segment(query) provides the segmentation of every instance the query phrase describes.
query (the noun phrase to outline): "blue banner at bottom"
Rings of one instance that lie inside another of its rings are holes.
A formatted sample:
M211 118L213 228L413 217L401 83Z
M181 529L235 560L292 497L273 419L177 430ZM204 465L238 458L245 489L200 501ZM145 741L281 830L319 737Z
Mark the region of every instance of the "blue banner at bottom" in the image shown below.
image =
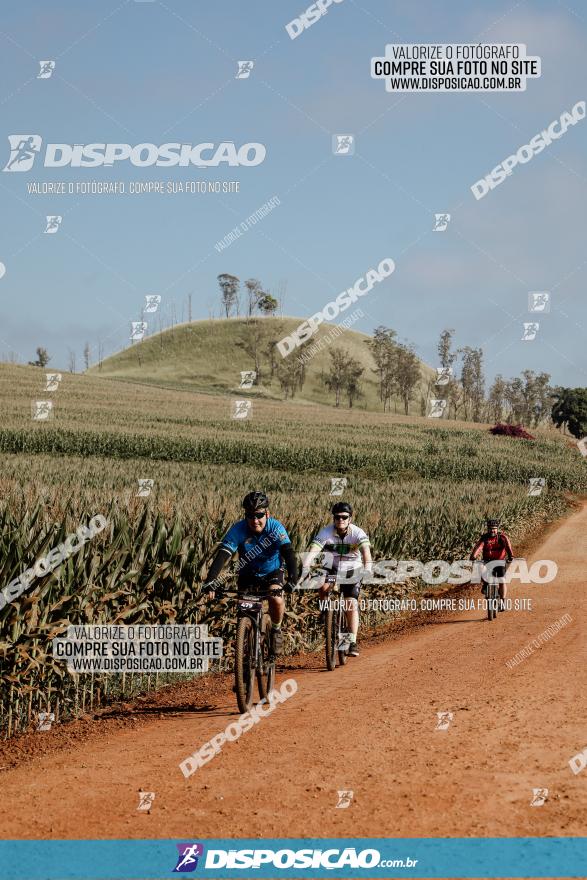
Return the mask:
M215 878L319 878L323 877L354 878L587 878L587 838L480 838L274 839L260 839L99 840L0 841L0 880L146 880L184 875Z

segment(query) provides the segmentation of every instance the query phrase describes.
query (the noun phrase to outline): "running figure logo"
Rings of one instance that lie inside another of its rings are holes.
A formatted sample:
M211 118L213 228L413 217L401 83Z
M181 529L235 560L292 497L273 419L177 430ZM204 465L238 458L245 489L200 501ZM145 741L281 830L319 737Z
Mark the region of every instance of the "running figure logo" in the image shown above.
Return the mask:
M39 61L40 71L36 78L40 79L46 79L51 77L57 63L53 60L49 60L45 61Z
M54 234L58 231L62 221L62 215L50 215L46 217L46 228L44 231L45 234Z
M235 400L232 405L232 419L244 419L248 418L252 411L252 401L248 400Z
M144 309L144 313L155 313L160 305L162 297L159 295L146 295L145 298L146 303Z
M530 803L531 806L542 806L548 798L548 788L533 788L533 797Z
M531 341L535 339L537 335L539 328L539 322L524 322L523 326L523 330L522 341Z
M355 140L354 135L333 135L332 140L332 150L335 155L346 155L344 156L354 155L355 149Z
M193 872L196 868L198 864L198 860L203 854L204 848L202 844L184 843L180 844L176 844L179 853L177 863L172 872Z
M550 292L544 291L538 292L530 292L528 295L528 312L539 312L550 313Z
M23 172L31 169L37 154L39 153L42 142L42 138L37 135L8 135L11 152L9 160L3 171L18 172Z
M350 807L354 794L354 790L337 790L338 798L338 803L336 804L336 808L344 809Z
M154 479L138 479L138 491L135 497L149 497L151 493L154 483Z
M38 712L38 720L36 730L39 731L46 731L50 730L53 723L55 719L54 713L42 712Z
M346 477L331 477L331 487L330 496L342 496L343 492L347 485L348 481Z
M60 383L62 379L62 373L46 373L46 384L45 391L58 391Z
M546 484L546 478L540 478L536 477L534 478L530 478L529 483L529 489L527 495L535 497L541 495L542 491Z
M254 66L254 61L238 61L238 68L237 73L235 78L242 79L249 78L251 72Z
M147 326L147 322L131 322L131 334L130 339L133 341L139 341L143 339Z
M251 389L256 378L256 371L249 370L247 371L241 371L240 374L241 379L239 388Z
M45 401L34 401L32 405L32 416L33 420L47 420L52 417L53 403L50 399Z
M439 418L443 416L445 412L447 401L443 399L431 399L429 403L429 408L428 417L433 418Z
M432 231L437 231L441 232L446 230L450 221L451 217L450 213L435 213L435 223Z
M436 370L437 374L437 378L435 384L437 386L441 386L449 384L451 378L453 374L452 367L437 367Z
M155 792L148 792L139 790L139 804L137 808L138 811L150 812L151 807L155 798Z
M449 727L454 715L451 711L441 711L436 713L437 715L437 722L435 730L447 730Z

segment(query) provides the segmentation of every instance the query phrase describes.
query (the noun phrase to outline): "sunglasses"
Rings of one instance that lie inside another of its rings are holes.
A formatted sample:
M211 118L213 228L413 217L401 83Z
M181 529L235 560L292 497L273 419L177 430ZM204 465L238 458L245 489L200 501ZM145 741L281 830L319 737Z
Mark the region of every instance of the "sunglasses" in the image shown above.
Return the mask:
M333 517L336 521L338 519L342 520L346 520L349 519L349 515L347 514L338 514Z
M261 520L267 516L266 511L257 511L257 512L250 514L246 514L246 519L253 520Z

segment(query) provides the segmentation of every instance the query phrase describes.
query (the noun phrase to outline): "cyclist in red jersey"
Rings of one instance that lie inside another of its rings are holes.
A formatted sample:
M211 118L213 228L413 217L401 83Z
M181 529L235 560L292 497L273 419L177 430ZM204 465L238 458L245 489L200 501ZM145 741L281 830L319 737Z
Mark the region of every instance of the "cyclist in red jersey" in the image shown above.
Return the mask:
M507 595L507 585L505 581L505 574L507 567L514 557L511 542L505 532L499 530L499 519L487 519L487 530L479 539L472 552L470 559L475 561L481 555L484 563L493 563L493 576L499 579L499 591L500 599L504 600ZM485 596L487 580L483 579L482 591ZM500 610L505 610L505 603L500 600ZM503 565L496 564L503 559Z

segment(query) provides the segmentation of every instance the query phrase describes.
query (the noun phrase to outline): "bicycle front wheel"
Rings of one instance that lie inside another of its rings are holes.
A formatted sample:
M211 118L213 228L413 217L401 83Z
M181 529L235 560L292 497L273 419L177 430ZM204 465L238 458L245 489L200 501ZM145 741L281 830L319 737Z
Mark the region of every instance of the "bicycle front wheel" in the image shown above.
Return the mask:
M336 656L338 640L338 625L337 614L331 606L325 612L325 649L327 670L332 671L336 666Z
M271 619L268 614L264 614L262 622L262 627L260 637L261 642L260 659L260 665L257 669L257 683L260 698L264 699L273 688L275 676L275 661L271 652Z
M250 618L245 616L239 619L237 627L235 661L235 680L237 700L239 710L242 714L251 708L253 700L253 687L255 672L254 627Z

